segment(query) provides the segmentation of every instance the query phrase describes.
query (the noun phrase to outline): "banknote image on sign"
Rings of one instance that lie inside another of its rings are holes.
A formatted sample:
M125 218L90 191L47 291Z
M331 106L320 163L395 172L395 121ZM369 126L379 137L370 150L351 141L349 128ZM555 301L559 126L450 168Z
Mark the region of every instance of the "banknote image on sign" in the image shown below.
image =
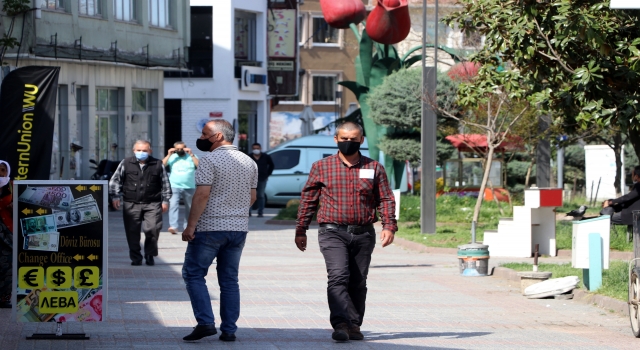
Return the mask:
M104 306L102 300L106 295L107 257L106 211L107 181L23 181L16 181L14 189L14 205L18 214L15 219L16 231L14 237L15 289L15 319L19 322L82 322L103 321Z

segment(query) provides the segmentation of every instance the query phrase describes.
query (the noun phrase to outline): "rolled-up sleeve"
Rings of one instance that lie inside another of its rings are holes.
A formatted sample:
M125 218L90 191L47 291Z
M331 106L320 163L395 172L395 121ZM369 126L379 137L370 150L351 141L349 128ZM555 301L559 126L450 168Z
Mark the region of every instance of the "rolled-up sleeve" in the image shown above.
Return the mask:
M169 201L172 196L172 192L170 182L165 169L163 165L162 167L162 202L165 203L169 203Z
M114 199L120 199L122 192L122 180L124 177L124 164L123 166L124 161L121 161L109 182L109 192Z
M395 217L395 208L396 204L394 195L389 183L384 167L378 164L375 172L377 185L375 189L376 200L378 201L378 212L381 218L383 229L391 230L394 234L397 230L397 221Z

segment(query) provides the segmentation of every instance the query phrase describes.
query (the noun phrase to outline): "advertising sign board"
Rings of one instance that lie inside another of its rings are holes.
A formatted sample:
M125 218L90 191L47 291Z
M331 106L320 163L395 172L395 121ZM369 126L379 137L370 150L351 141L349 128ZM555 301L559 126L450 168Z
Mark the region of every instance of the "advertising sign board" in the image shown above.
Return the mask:
M101 322L106 314L107 286L108 275L107 262L108 227L107 222L107 181L50 181L30 180L14 182L13 196L14 220L13 277L14 285L12 299L14 319L19 322Z

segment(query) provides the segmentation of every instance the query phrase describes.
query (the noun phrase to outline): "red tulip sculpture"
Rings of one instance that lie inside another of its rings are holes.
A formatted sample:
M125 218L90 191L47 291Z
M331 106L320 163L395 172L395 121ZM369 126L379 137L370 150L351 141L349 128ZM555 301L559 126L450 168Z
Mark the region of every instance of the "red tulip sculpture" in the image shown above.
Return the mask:
M366 26L366 31L370 38L379 43L383 44L392 45L398 43L406 38L410 31L411 24L408 4L408 0L378 0L375 7L368 16Z
M321 8L326 22L331 26L335 28L349 28L350 24L359 24L366 16L366 10L364 5L361 0L320 0Z

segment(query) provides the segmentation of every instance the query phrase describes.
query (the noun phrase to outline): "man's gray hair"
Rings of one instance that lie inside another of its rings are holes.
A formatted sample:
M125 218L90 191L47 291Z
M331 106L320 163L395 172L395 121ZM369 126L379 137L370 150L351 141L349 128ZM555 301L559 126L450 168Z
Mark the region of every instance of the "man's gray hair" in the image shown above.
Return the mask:
M186 145L183 141L178 141L174 143L173 146L176 147L179 145L183 145L187 146Z
M222 133L224 140L230 143L234 142L235 136L235 131L231 123L227 121L222 119L214 120L206 123L210 125L211 131L215 133L219 132Z
M147 144L149 147L150 150L152 148L151 143L147 140L136 140L134 143L132 148L135 148L135 145L140 144Z
M361 125L358 124L353 122L348 121L340 124L336 127L335 132L335 136L338 136L339 131L342 130L348 131L359 130L361 136L365 135L364 134L364 131Z

